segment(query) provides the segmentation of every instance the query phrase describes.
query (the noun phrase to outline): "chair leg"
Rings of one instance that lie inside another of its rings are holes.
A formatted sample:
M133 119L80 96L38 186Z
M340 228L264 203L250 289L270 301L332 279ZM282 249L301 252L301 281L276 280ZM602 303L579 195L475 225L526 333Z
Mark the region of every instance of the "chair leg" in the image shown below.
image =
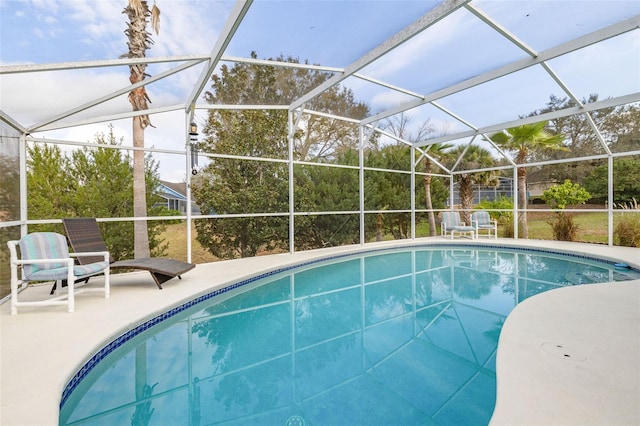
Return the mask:
M75 304L74 291L75 283L74 270L73 272L74 266L74 261L70 258L68 266L68 275L67 279L68 289L67 301L68 305L68 312L74 312Z
M18 293L18 285L17 270L17 266L13 263L11 263L11 315L17 315Z
M109 298L110 296L110 269L111 268L107 267L104 272L104 278L105 282L104 286L105 290L105 298Z

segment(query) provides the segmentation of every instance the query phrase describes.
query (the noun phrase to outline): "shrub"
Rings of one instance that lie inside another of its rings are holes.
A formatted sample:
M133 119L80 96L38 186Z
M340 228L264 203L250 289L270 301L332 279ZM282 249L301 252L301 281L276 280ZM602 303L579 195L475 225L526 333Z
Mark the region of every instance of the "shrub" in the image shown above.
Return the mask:
M512 197L499 196L493 200L482 200L476 207L477 210L485 210L489 211L491 218L499 221L502 219L508 219L512 217L513 206L514 206ZM493 210L510 210L508 211L491 211Z
M566 207L572 205L583 204L592 197L589 193L577 183L573 184L568 178L562 185L555 185L544 191L541 197L552 209L557 209L556 219L548 222L552 227L554 238L560 241L575 241L578 229L578 225L574 221L574 214L564 212Z
M500 219L499 220L498 222L502 230L502 236L505 238L514 238L515 235L514 230L514 223L512 215L508 216L508 217L504 216Z
M569 213L558 213L555 220L550 220L547 222L551 225L553 233L555 239L559 241L575 241L577 236L578 226L574 220L574 215Z
M505 238L514 238L513 225L513 208L514 206L512 197L499 196L493 200L482 200L476 207L477 210L488 210L492 219L496 219L502 230ZM509 210L507 211L491 211L493 210Z
M633 247L640 247L640 213L633 212L635 213L627 213L621 214L621 218L615 227L614 232L617 237L620 246ZM627 210L638 210L639 206L637 201L634 197L630 203L623 203L618 205L618 207Z

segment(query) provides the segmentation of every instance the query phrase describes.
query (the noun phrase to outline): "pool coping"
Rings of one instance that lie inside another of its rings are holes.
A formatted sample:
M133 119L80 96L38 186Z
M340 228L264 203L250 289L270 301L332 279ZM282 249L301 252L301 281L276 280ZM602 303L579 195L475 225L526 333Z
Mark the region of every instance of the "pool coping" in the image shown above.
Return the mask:
M57 424L61 396L64 388L82 366L94 356L98 350L136 326L180 305L196 297L200 297L260 274L267 274L328 258L392 248L418 246L427 244L451 244L463 247L475 246L526 247L550 252L561 250L582 257L596 257L615 262L623 262L640 269L640 250L597 245L548 241L500 239L452 240L435 237L348 246L289 254L281 254L203 264L199 265L180 280L172 280L159 292L146 272L112 275L112 297L106 300L96 295L79 295L76 301L76 312L69 314L61 307L20 310L18 315L11 316L8 302L0 306L0 339L2 346L0 354L0 370L2 377L0 392L0 424L49 425ZM508 409L503 409L499 401L494 415L496 419L509 418ZM500 396L502 366L500 360L501 346L499 346L498 387ZM40 286L28 289L36 296L49 288Z

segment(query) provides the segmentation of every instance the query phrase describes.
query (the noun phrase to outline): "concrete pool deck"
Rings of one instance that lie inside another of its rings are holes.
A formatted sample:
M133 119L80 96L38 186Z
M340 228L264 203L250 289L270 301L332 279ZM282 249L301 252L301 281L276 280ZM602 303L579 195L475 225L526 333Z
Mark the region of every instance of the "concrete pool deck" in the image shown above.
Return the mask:
M500 338L497 360L498 399L492 423L513 425L534 424L640 424L640 280L614 284L568 287L545 293L524 301L509 315ZM202 264L184 275L182 280L172 279L159 291L147 271L112 275L111 298L105 299L98 293L79 294L76 298L76 312L67 314L65 307L22 308L12 317L9 302L0 305L0 424L10 426L58 424L59 403L64 387L80 367L103 346L123 332L156 315L197 296L262 272L318 258L367 250L434 243L475 244L497 244L505 246L522 246L592 255L640 267L640 249L548 241L499 239L453 240L435 237L343 247ZM47 294L51 286L31 286L20 295L25 300Z

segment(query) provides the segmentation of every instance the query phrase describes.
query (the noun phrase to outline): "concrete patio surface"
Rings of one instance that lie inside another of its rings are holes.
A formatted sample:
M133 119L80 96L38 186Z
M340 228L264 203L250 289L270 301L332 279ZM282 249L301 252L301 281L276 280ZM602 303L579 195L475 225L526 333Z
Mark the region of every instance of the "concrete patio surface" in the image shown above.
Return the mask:
M497 425L536 424L640 424L640 280L610 285L594 285L563 288L527 299L510 314L504 326L498 347L497 368L498 399L492 422ZM602 257L640 268L640 249L548 241L498 239L450 240L436 237L343 247L201 264L181 278L168 281L160 291L147 272L112 274L111 298L105 299L98 293L78 294L74 313L66 313L66 307L21 308L18 315L11 316L9 302L0 305L0 424L4 426L57 425L62 391L75 372L103 346L124 332L152 317L195 297L263 272L317 258L366 250L432 243L522 245L545 249L557 249ZM20 295L26 300L48 294L50 286L31 286Z

